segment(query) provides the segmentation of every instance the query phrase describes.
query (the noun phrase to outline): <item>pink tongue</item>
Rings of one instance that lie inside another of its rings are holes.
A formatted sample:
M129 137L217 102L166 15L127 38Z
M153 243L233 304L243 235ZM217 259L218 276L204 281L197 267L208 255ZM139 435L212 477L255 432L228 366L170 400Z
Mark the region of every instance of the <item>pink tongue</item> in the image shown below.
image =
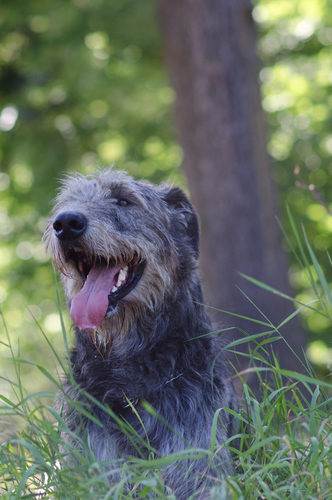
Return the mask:
M88 274L87 279L82 289L74 298L71 305L70 315L74 323L82 330L90 329L95 330L101 324L105 317L108 307L109 301L108 297L116 283L115 277L121 268L121 263L113 267L93 267Z

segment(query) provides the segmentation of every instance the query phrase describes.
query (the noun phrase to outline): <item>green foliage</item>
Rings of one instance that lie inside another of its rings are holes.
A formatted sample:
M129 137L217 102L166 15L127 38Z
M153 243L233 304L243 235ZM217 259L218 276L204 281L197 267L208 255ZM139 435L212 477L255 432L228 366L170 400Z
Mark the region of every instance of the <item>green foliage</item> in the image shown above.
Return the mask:
M44 498L119 498L128 497L175 498L163 485L162 466L180 457L149 457L149 463L138 461L130 465L119 462L124 480L110 489L106 486L103 465L77 455L80 464L72 470L62 458L60 430L66 427L60 416L51 407L51 399L57 388L58 373L63 371L62 353L61 326L50 263L44 253L41 238L58 179L64 171L72 169L88 173L97 165L113 162L133 175L157 181L170 176L184 182L178 169L183 154L173 138L169 109L175 95L167 82L162 65L160 36L157 30L152 0L50 0L44 3L37 0L10 2L6 0L1 7L0 76L0 297L13 344L17 345L18 333L22 347L14 351L1 325L1 422L0 477L2 499L36 498L38 488L46 492ZM305 245L291 217L289 225L295 229L286 246L293 247L296 253L289 274L291 283L297 291L295 306L311 336L308 356L326 366L332 361L332 348L327 349L331 327L331 303L329 290L332 279L330 256L324 250L332 245L332 218L312 196L311 192L295 185L294 168L299 165L303 185L314 185L327 202L331 202L332 144L331 119L332 90L332 11L328 0L259 0L252 14L259 27L258 49L262 62L261 78L263 103L270 128L269 152L274 159L273 176L279 186L281 205L289 204L296 221L303 221L310 245ZM250 369L260 370L254 366L262 362L271 376L266 380L262 371L263 402L259 404L246 385L243 410L239 416L240 453L236 451L234 440L227 443L233 449L237 468L235 476L215 485L211 493L212 499L277 498L330 498L332 493L331 475L332 461L330 384L315 377L282 372L274 359L265 362L262 356L267 344L256 335L257 347L251 355ZM278 330L263 317L271 341L280 337ZM133 478L132 491L124 491L123 484L128 477ZM302 400L300 383L307 387L308 401ZM48 392L36 393L36 385L48 388ZM212 438L207 457L215 452ZM293 380L287 386L282 376Z
M315 186L317 193L329 204L332 200L332 130L331 126L332 82L332 15L331 4L326 0L295 0L291 1L271 0L259 0L255 5L253 16L258 25L259 33L258 50L263 66L260 72L260 78L262 86L262 103L267 115L270 131L268 149L274 161L273 176L279 187L281 206L289 205L297 221L303 222L309 239L318 255L328 283L331 285L332 275L328 257L324 251L332 246L332 217L307 188ZM311 348L308 352L324 354L324 364L332 362L332 351L325 349L330 343L329 338L331 327L330 321L323 316L303 310L302 318L304 326L310 332ZM291 284L297 291L297 299L304 303L313 299L308 278L294 258L289 273ZM295 177L294 170L297 165L300 169L300 177ZM297 243L293 235L290 242L297 248ZM314 361L322 360L322 356L315 356ZM313 271L313 280L318 278Z
M4 1L1 9L0 80L0 300L12 335L18 334L26 352L38 363L48 355L40 346L42 335L35 323L36 319L56 349L60 347L60 322L57 309L50 262L44 252L41 239L58 180L65 170L78 170L88 174L96 166L114 162L134 176L148 178L156 182L168 177L186 184L179 169L183 152L174 139L171 125L170 108L175 96L167 81L162 62L161 42L155 15L155 3L151 0L51 0L47 2L18 0L14 2ZM268 149L274 161L272 174L279 187L281 208L289 204L296 220L304 223L306 232L319 259L328 284L332 282L329 259L324 250L332 245L332 217L307 189L295 185L294 167L299 164L302 185L313 185L328 204L332 199L332 134L331 130L332 76L332 11L328 0L259 0L252 11L259 30L258 50L262 63L260 74L263 107L266 112L270 130ZM300 314L311 341L308 352L311 359L325 367L332 362L332 351L329 345L330 320L325 316L306 308ZM314 300L309 278L291 255L292 264L288 274L298 302L305 303ZM1 373L13 368L6 358L7 348L0 343ZM290 236L290 243L298 250L296 237ZM312 279L318 280L313 264ZM30 367L23 366L23 373L30 373Z

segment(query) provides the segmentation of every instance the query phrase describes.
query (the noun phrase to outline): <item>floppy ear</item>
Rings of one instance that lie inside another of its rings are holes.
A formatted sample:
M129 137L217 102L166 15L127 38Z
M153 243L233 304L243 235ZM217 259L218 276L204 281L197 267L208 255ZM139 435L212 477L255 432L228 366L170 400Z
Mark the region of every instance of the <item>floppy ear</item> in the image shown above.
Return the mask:
M185 233L188 237L191 245L194 251L195 257L197 260L199 253L199 240L200 236L198 216L194 208L185 194L179 187L171 187L162 195L169 207L175 214L177 222L180 223Z

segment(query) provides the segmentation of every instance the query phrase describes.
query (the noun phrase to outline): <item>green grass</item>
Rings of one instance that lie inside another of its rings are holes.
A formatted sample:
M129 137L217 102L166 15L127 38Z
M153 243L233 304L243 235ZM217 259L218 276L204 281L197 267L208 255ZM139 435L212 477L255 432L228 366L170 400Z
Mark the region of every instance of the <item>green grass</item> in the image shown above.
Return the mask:
M263 315L259 325L266 327L265 336L261 333L243 338L228 345L226 349L234 351L241 342L255 341L255 348L250 352L249 369L257 372L262 388L262 402L258 402L245 381L245 372L238 374L243 380L243 400L238 415L231 411L239 422L238 434L225 444L231 449L234 459L234 475L208 484L209 494L212 500L269 499L332 499L332 384L318 379L308 364L306 375L280 369L273 353L273 342L283 339L278 329L294 316L280 320L280 325L274 326ZM13 400L0 395L0 443L0 494L2 499L67 499L84 500L136 498L175 499L163 480L163 472L166 466L175 461L184 466L189 455L192 460L205 456L210 463L218 451L214 438L219 413L217 409L211 432L211 445L208 450L192 450L165 457L156 456L147 439L138 444L148 451L147 456L126 461L119 460L111 465L121 471L121 481L115 484L107 482L107 463L97 462L84 441L69 446L61 436L61 432L69 432L63 419L52 407L51 399L59 388L60 382L44 367L35 365L35 369L45 377L54 390L46 393L26 394L21 370L24 361L19 350L15 353L8 332L5 344L10 349L16 380L2 380L2 385L9 385ZM310 245L304 236L304 246L294 224L299 251L299 261L311 280L318 300L309 305L299 304L295 314L305 307L331 318L332 300L330 290ZM137 442L137 438L128 424L118 418L118 424L133 442ZM280 293L248 277L248 279L276 294ZM314 266L318 278L315 282L310 272L310 265ZM63 456L68 454L75 465L69 466ZM69 350L64 328L64 353ZM81 413L93 419L84 408L80 408ZM63 358L52 352L60 365ZM64 371L71 377L70 368L63 366ZM111 418L115 418L110 409L106 409ZM267 343L272 347L268 356Z

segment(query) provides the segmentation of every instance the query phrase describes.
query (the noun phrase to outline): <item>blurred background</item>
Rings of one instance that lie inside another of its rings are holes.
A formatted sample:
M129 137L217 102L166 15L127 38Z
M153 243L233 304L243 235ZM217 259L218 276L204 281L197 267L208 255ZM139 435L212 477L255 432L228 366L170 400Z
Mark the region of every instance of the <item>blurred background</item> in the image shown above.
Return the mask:
M96 166L114 164L134 176L156 182L170 178L187 190L188 185L181 167L185 155L176 137L172 107L176 97L164 65L163 44L154 1L150 0L37 0L9 2L2 1L0 56L0 302L12 343L20 346L21 357L45 365L57 365L43 336L41 328L57 351L64 352L60 321L56 300L55 281L51 261L45 253L41 239L60 178L65 171L93 172ZM292 242L296 245L284 212L287 203L299 227L303 223L328 280L332 281L331 267L325 250L332 246L332 217L306 187L312 184L327 204L332 204L332 7L327 0L260 0L253 5L252 15L257 31L256 47L260 62L259 75L263 108L268 130L268 151L272 159L272 176L277 186L281 220ZM329 319L305 309L301 315L302 328L308 333L307 355L324 374L332 362L331 326ZM296 297L304 303L314 299L306 277L284 239L283 246L289 257L288 278ZM12 367L5 329L2 323L0 329L0 375L10 378ZM36 374L25 379L27 389L36 391ZM293 171L297 165L300 169L301 186ZM63 306L67 331L70 326L68 314ZM24 366L25 373L30 374L30 366Z

